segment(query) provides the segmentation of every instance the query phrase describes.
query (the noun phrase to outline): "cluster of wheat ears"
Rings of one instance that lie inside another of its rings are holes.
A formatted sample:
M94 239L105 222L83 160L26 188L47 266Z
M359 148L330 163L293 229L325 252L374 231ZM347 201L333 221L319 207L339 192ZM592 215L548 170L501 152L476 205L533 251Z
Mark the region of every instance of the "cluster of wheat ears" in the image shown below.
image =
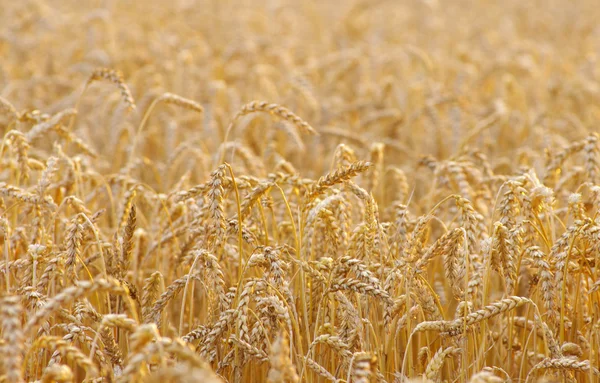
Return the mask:
M594 131L600 127L600 12L595 1L354 1L124 1L2 1L0 41L0 370L1 382L503 382L600 382L600 141Z

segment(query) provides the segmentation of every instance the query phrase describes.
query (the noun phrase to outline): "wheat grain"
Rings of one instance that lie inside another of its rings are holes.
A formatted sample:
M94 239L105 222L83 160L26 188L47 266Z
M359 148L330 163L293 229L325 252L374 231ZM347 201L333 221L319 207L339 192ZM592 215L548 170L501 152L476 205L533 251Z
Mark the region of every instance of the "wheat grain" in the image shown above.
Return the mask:
M591 371L595 376L600 376L600 372L595 368L590 366L590 362L586 360L587 361L579 361L575 359L567 358L554 359L546 358L546 359L535 365L530 372L527 377L527 383L538 370L547 369L553 369L574 371L585 372Z
M476 311L467 315L463 318L458 318L452 321L427 321L419 323L415 329L415 332L432 330L436 331L454 333L460 332L466 328L482 321L487 320L503 313L521 306L526 303L531 303L530 299L514 296L499 301L484 307L483 309Z
M110 82L117 86L121 94L122 99L130 110L135 110L136 108L135 102L127 85L125 84L122 73L116 70L105 68L98 68L92 72L88 80L86 86L94 82L102 80Z
M24 382L21 367L24 337L21 328L21 324L20 317L22 310L19 297L15 296L5 296L0 303L0 315L2 319L2 331L4 344L0 346L0 353L3 357L3 365L5 373L5 377L7 381L16 382Z
M278 117L293 124L302 132L307 134L316 135L317 133L310 125L292 112L283 106L262 101L253 101L244 105L237 113L234 118L235 121L248 114L258 112L264 112ZM232 128L230 127L228 131Z
M440 348L434 355L430 361L427 365L425 374L425 378L435 380L439 373L443 365L445 358L455 355L461 352L461 350L455 347L451 346L446 348Z
M63 305L85 295L98 291L106 291L115 294L128 294L127 289L120 283L113 279L97 279L93 281L81 281L72 286L66 288L50 300L37 312L29 319L24 327L24 333L28 333L38 326L42 321L58 309Z
M331 187L335 185L349 180L353 177L367 170L371 167L371 163L359 161L347 166L339 169L320 178L311 188L306 197L307 201L311 201Z

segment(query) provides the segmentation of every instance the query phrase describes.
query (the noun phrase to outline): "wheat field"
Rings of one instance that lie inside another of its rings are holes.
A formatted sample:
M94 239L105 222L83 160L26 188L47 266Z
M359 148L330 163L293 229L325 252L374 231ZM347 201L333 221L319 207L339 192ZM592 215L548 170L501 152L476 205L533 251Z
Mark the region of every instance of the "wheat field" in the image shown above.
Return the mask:
M600 382L600 142L600 9L596 0L477 1L473 0L247 1L2 0L0 12L0 377L1 382L338 382L352 383L399 382Z

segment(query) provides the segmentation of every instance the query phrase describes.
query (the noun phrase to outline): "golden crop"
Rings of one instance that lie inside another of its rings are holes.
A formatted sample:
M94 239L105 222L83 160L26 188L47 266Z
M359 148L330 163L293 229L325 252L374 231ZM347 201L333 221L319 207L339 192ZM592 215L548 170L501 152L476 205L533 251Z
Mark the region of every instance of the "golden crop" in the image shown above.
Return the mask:
M114 0L0 0L0 279L0 374L2 382L390 382L600 382L600 150L597 132L600 125L600 8L596 0L454 0L272 1L224 0L119 1Z

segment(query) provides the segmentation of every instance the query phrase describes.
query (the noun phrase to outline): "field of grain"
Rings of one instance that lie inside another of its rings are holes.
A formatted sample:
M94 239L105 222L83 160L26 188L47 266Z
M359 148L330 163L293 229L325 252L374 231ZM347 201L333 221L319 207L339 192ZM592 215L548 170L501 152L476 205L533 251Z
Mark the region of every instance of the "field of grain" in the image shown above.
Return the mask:
M0 382L346 382L600 382L600 141L600 9L596 0L449 0L305 0L168 0L126 1L108 0L2 0L0 6Z

